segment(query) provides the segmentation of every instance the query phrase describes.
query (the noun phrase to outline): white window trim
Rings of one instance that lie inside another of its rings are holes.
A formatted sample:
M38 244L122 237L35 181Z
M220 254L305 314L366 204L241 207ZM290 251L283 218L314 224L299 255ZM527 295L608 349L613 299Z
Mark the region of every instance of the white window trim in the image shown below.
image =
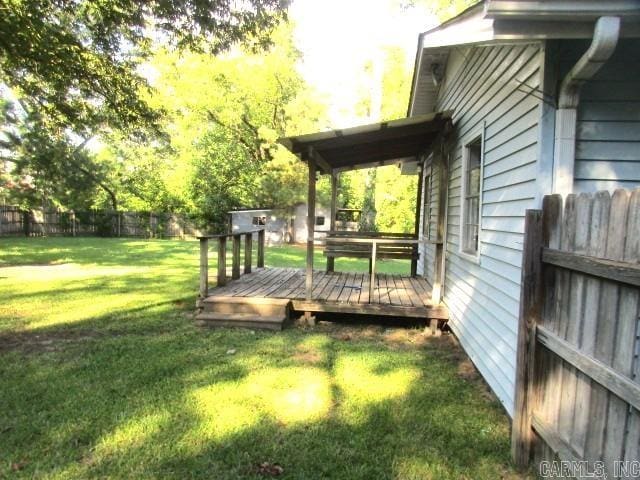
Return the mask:
M470 133L463 139L462 146L461 192L460 201L459 236L458 255L476 264L480 264L480 256L482 241L482 219L483 197L485 145L485 128L483 123L482 127ZM467 185L466 178L469 158L467 146L470 144L479 137L481 141L480 168L480 178L478 206L479 211L478 220L478 246L477 251L474 255L463 250L465 207L465 201Z

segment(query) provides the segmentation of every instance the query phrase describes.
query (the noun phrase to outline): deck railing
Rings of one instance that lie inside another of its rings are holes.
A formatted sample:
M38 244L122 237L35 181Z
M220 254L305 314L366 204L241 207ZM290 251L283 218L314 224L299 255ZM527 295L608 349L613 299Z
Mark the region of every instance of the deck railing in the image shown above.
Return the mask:
M257 253L257 268L264 268L265 229L253 229L240 232L235 232L227 234L222 234L201 236L197 237L200 242L200 279L199 298L203 299L208 296L209 286L209 240L217 240L217 251L218 255L217 270L217 286L222 286L226 285L228 279L227 274L227 240L232 239L232 261L231 278L236 279L240 278L241 250L242 237L244 236L244 268L243 273L250 273L252 269L253 247L253 236L256 232L258 238Z

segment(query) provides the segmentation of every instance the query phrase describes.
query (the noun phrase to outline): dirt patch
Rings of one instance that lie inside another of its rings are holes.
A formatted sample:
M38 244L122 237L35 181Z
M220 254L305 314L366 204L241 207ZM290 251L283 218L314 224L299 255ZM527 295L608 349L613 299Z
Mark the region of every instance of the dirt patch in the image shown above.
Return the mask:
M458 376L467 381L476 385L482 397L490 401L498 401L496 396L492 392L490 388L469 358L461 351L457 372ZM457 347L462 350L460 346Z
M294 355L293 354L293 359L298 362L310 364L318 364L324 360L324 355L316 349L312 348L302 347L298 347Z
M13 332L9 332L0 334L0 354L12 351L20 351L24 353L35 353L52 352L60 350L66 345L70 343L75 343L89 341L101 336L95 332L84 330L62 330L53 332L37 333L27 331Z
M459 376L465 380L470 381L476 381L479 377L478 373L475 367L472 362L468 359L463 359L458 365L457 371Z
M373 341L383 343L392 348L419 348L427 346L437 346L443 344L448 344L448 335L437 337L432 336L429 329L417 328L404 328L386 327L378 325L346 325L338 323L321 321L313 328L317 331L328 334L332 338L342 341Z

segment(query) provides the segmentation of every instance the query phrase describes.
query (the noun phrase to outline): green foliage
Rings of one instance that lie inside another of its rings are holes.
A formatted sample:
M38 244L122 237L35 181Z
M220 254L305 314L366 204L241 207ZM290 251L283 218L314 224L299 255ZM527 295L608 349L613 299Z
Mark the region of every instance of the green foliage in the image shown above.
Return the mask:
M147 204L162 209L185 208L184 183L175 180L181 176L164 173L168 158L163 115L166 105L156 101L142 65L160 45L171 51L191 50L210 55L219 54L241 41L253 52L269 46L271 32L285 16L286 0L248 0L240 3L229 0L122 0L36 1L0 0L0 82L10 88L0 90L3 96L20 103L21 108L8 108L4 100L0 139L3 158L12 164L3 169L3 198L26 205L44 202L68 208L107 205L115 210L123 203L139 208ZM106 141L120 139L110 145L116 154L95 156L84 147L99 134ZM33 184L21 186L25 178L33 178Z
M226 228L228 211L233 208L252 206L270 206L287 208L306 198L306 168L277 142L279 137L318 129L324 116L324 109L315 99L294 68L300 55L291 42L291 27L283 25L273 32L272 45L268 50L258 53L239 48L218 56L192 51L177 53L161 48L151 60L148 69L154 81L155 92L148 101L153 105L163 106L167 113L162 126L169 136L169 144L146 145L133 142L122 136L109 136L104 140L108 147L105 155L123 159L127 167L123 177L123 186L128 198L141 200L143 204L135 207L156 210L169 208L183 210L197 215L219 230ZM328 198L328 186L320 187L321 198Z
M109 185L109 166L98 161L84 150L84 143L73 146L64 132L54 129L37 113L35 108L27 101L13 102L5 100L1 109L0 126L0 147L4 153L1 158L7 167L3 173L4 184L0 186L0 191L6 202L18 204L26 208L38 206L44 203L69 208L85 208L91 203L100 188L109 196L109 203L114 209L118 207L115 193Z
M376 188L377 168L366 170L367 176L365 182L365 186L362 204L362 210L359 225L359 230L366 232L373 232L378 230L376 219L377 212L376 207Z
M398 1L398 5L405 8L409 6L421 6L431 11L443 22L457 15L470 6L479 2L479 0L393 0Z
M363 209L359 228L366 231L387 231L413 233L415 225L417 175L402 175L395 165L368 170L358 170L346 173L341 176L341 187L339 203L343 207ZM379 116L381 121L405 117L409 98L412 69L407 65L402 48L387 45L383 51L382 59L383 63L377 79L373 74L375 70L369 62L364 72L372 77L368 79L373 89L380 88L382 93ZM377 94L363 88L362 95L353 108L362 114L370 114L371 98Z
M376 220L377 228L381 231L388 231L413 233L415 228L416 201L417 195L417 175L401 175L399 169L395 166L379 167L376 179L376 185L377 193L375 203L377 213Z
M149 55L153 42L159 39L172 47L198 49L217 54L242 39L248 39L256 45L268 44L268 34L283 16L283 0L250 0L240 3L229 0L153 0L142 2L135 0L92 0L66 1L38 0L34 1L0 0L0 80L15 89L20 96L28 97L39 105L39 114L47 120L86 135L95 124L107 124L122 130L130 130L133 125L157 126L158 114L140 94L148 88L147 82L135 69Z

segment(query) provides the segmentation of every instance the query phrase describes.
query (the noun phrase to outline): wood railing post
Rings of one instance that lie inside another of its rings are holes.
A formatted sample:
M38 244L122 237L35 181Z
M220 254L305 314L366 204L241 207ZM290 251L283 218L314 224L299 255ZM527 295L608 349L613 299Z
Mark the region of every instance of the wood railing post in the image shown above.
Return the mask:
M264 268L264 258L265 236L265 230L261 229L258 233L258 240L257 263L257 268Z
M236 279L240 278L240 253L241 235L237 234L233 235L232 254L232 279Z
M208 295L208 238L200 238L200 282L199 295L200 299L205 299Z
M226 237L223 236L218 238L218 267L217 282L217 286L222 286L226 285L226 279L227 281L226 272Z
M339 173L332 172L331 177L331 185L330 222L330 231L335 233L336 229L337 201L338 179ZM326 261L326 273L334 272L335 268L335 261L334 257L327 256Z
M252 267L252 239L253 233L245 233L245 240L244 263L244 273L246 274L251 273Z
M533 402L536 395L534 377L536 333L536 325L539 321L543 301L542 268L543 227L542 212L538 210L527 210L525 218L525 233L522 258L520 311L517 344L517 354L514 411L511 445L513 461L518 468L525 469L529 465L533 436L532 426Z
M373 303L372 301L375 287L376 275L376 262L377 246L377 242L374 240L372 243L371 257L370 268L371 272L369 290L369 303Z

